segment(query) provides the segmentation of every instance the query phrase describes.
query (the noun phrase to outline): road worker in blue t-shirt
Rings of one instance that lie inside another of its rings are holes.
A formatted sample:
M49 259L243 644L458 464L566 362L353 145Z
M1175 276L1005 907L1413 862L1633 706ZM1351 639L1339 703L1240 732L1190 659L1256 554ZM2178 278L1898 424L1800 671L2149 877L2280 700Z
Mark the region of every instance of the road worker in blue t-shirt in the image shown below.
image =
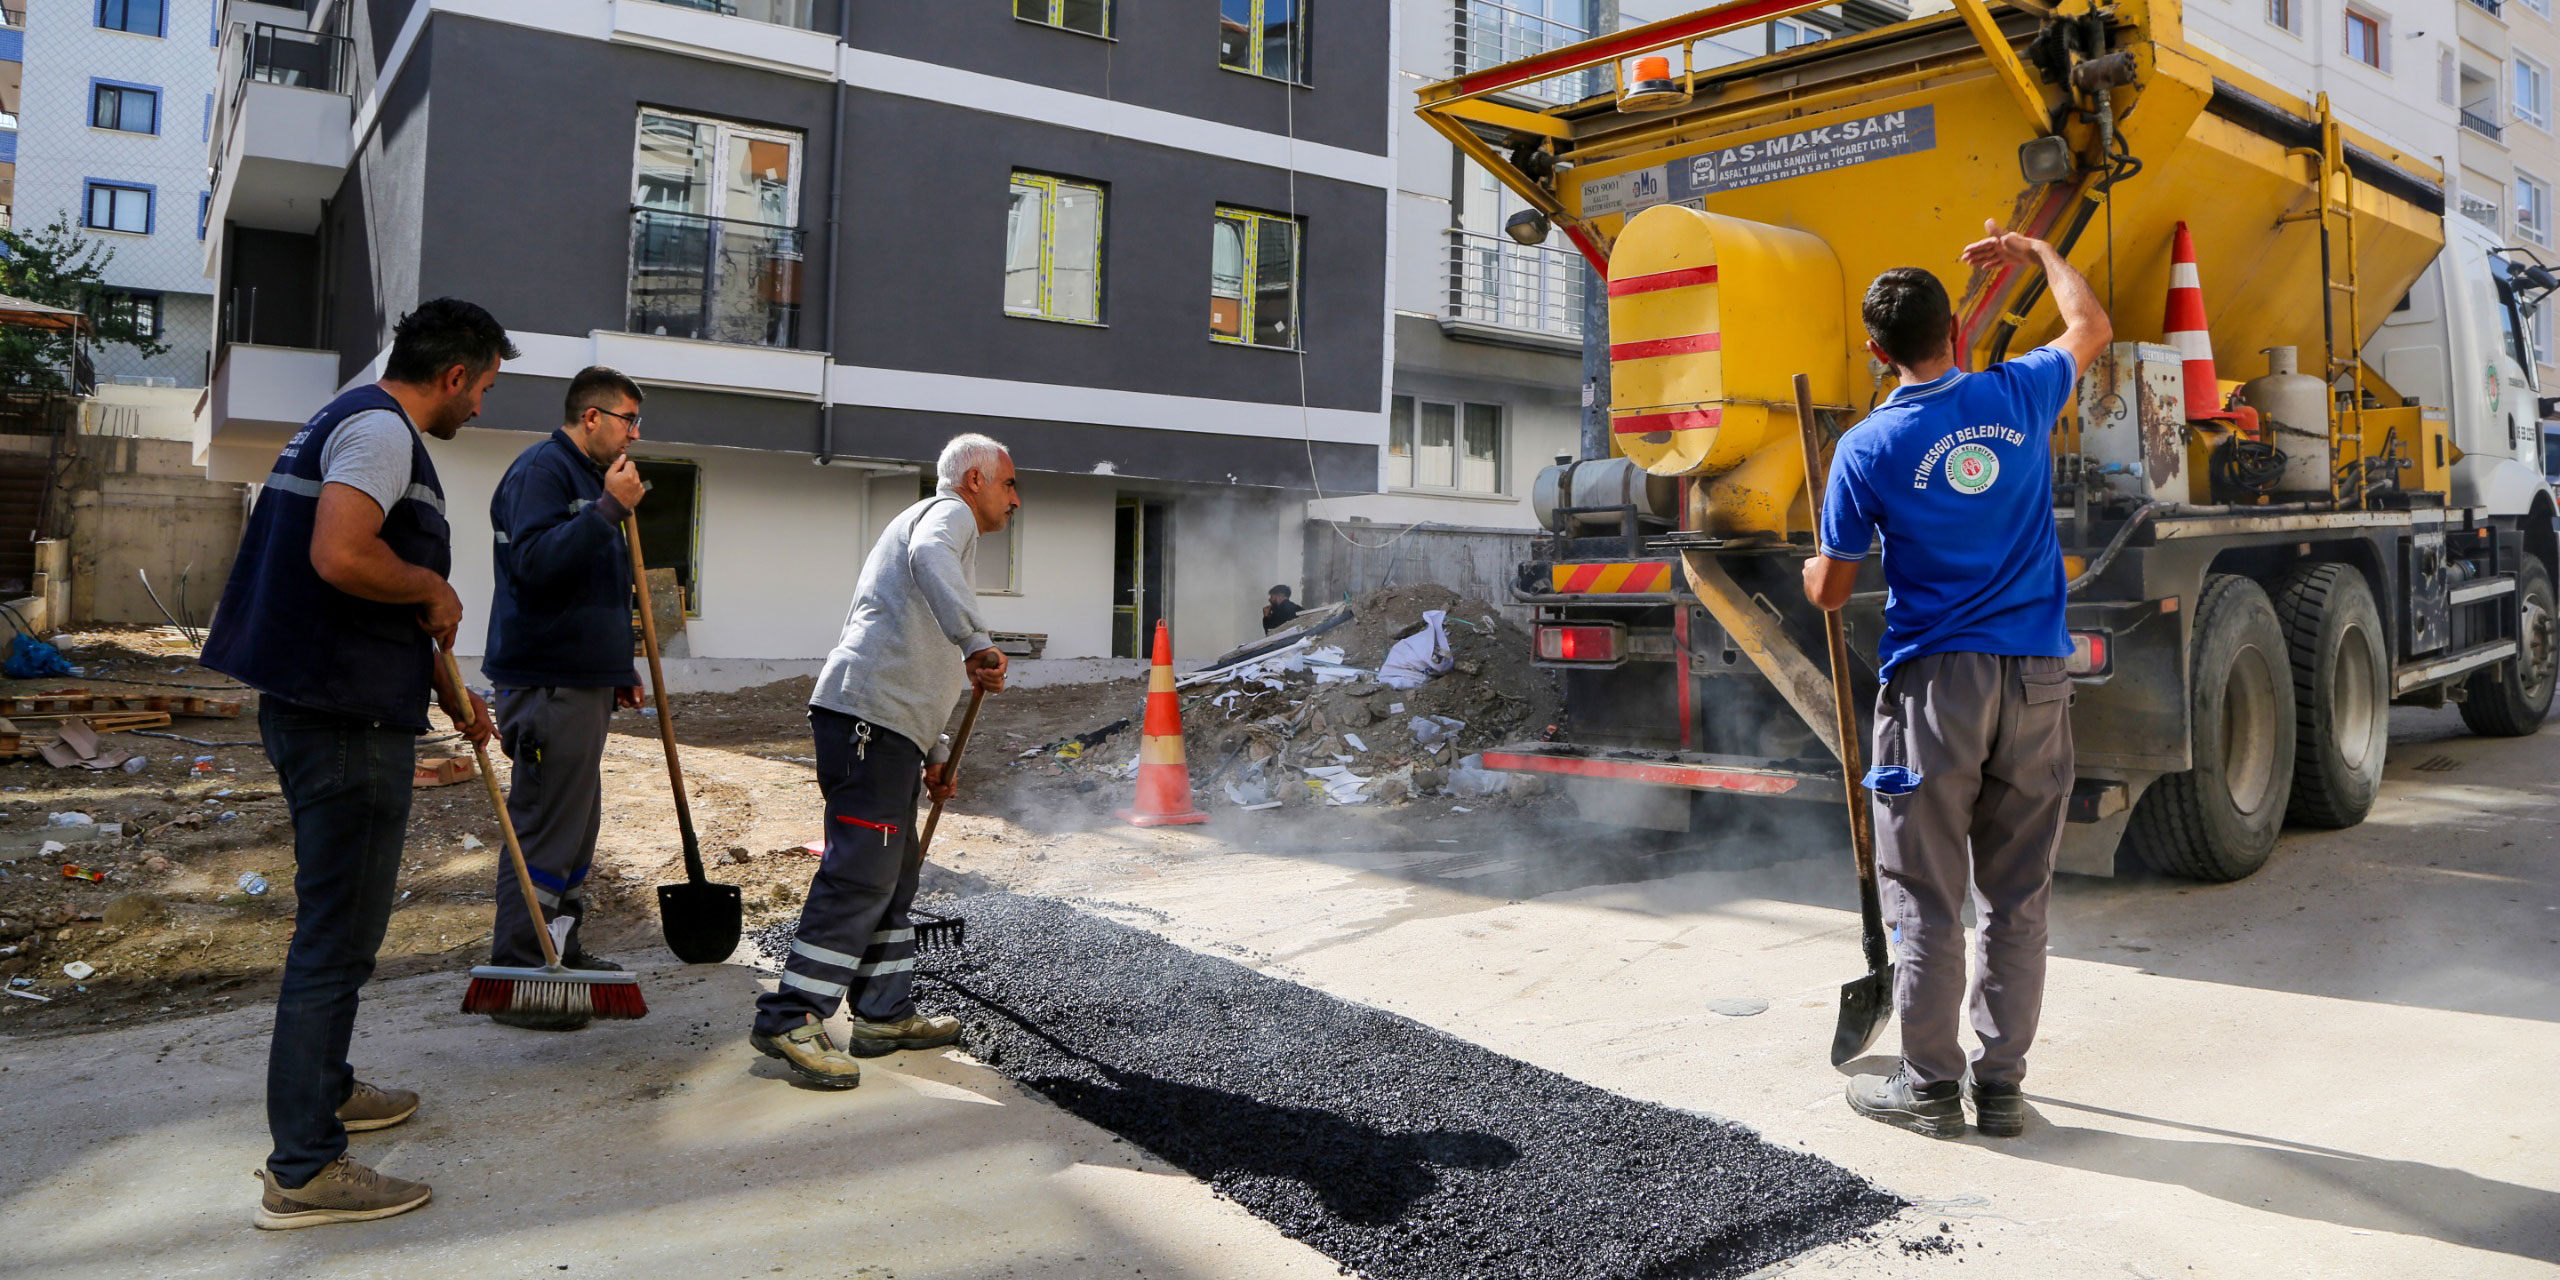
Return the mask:
M1898 388L1840 441L1828 478L1817 552L1804 567L1807 597L1828 611L1846 603L1859 565L1881 542L1888 593L1869 786L1874 793L1880 882L1887 920L1898 933L1895 1006L1903 1031L1902 1066L1890 1076L1858 1075L1847 1088L1850 1106L1872 1118L1951 1138L1964 1132L1963 1081L1970 1073L1977 1128L1992 1137L2024 1131L2021 1085L2042 1002L2051 871L2074 775L2063 568L2052 514L2050 433L2084 369L2112 340L2109 318L2083 278L2049 244L1986 224L1987 237L1964 248L1961 259L1978 271L2042 270L2066 325L2055 342L1976 374L1958 370L1952 307L1943 284L1924 268L1889 269L1873 281L1861 307L1871 354L1898 375ZM1979 973L1969 1003L1980 1047L1969 1063L1958 1033L1968 994L1961 906L1970 890L1980 893Z

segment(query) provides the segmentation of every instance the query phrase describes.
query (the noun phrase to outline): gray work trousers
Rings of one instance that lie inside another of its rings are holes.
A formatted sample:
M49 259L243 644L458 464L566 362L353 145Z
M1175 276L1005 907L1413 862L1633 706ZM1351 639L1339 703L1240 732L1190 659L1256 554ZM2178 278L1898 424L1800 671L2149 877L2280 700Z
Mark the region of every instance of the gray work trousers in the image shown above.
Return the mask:
M1949 652L1923 655L1900 663L1878 697L1874 741L1878 865L1884 918L1898 936L1895 1005L1902 1029L1903 1059L1916 1083L1930 1085L1960 1079L1968 1068L1958 1020L1966 1005L1981 1047L1970 1064L1977 1084L2020 1084L2038 1023L2046 970L2047 912L2055 856L2076 769L2068 713L2072 686L2061 659ZM1980 921L1972 951L1976 976L1968 1002L1962 902L1970 892ZM1918 775L1895 795L1892 765Z
M579 924L586 909L585 884L591 868L601 824L601 762L617 692L614 688L541 687L499 690L495 713L501 744L514 766L507 803L546 921L565 917L571 921L563 956L579 950ZM496 920L492 941L492 964L537 967L544 961L520 887L501 848L496 891Z

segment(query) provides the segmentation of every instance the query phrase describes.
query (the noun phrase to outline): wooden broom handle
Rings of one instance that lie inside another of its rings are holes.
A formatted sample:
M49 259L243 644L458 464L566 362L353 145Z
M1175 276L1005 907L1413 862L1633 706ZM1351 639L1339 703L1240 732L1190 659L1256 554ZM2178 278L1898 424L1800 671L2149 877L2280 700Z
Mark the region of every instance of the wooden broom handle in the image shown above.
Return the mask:
M490 754L485 743L473 741L480 775L501 827L505 849L526 903L547 967L555 969L562 967L558 950L546 921L502 791L492 769ZM443 649L441 655L454 688L468 708L470 696L458 658L451 649Z

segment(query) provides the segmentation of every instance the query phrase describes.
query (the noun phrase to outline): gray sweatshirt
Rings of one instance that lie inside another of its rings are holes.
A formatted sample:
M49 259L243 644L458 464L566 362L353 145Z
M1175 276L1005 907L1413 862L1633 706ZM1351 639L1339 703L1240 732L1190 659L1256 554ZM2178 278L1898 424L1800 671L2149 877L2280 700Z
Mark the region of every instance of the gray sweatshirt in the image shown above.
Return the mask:
M978 534L973 512L946 489L900 513L883 532L867 559L838 644L829 655L810 698L811 704L857 717L908 738L934 758L945 722L968 683L963 659L993 644L975 610L974 555Z

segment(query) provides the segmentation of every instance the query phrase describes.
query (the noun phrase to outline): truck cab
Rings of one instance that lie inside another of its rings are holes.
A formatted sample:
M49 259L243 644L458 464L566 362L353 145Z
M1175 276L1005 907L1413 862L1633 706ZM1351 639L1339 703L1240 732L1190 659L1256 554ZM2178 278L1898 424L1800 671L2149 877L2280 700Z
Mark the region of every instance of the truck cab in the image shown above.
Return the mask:
M2401 396L2449 413L2448 440L2458 455L2451 463L2447 499L2451 505L2481 508L2500 516L2526 516L2560 469L2547 464L2537 367L2527 344L2532 316L2560 280L2522 250L2502 249L2489 231L2463 216L2446 218L2446 248L2396 305L2362 355Z

